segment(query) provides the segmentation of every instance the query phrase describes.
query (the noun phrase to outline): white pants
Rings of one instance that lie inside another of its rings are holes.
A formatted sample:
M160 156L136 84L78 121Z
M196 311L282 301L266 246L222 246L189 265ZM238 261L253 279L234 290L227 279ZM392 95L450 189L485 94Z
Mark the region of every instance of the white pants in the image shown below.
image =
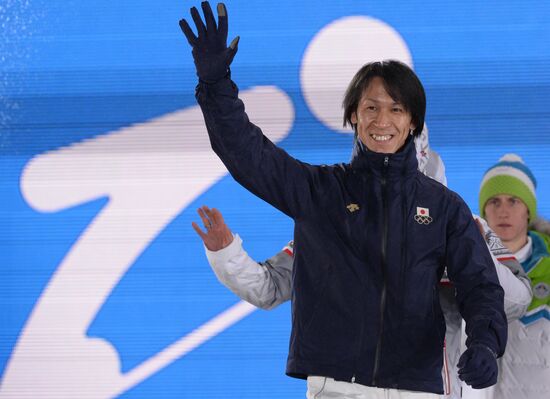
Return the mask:
M438 399L441 395L430 393L393 389L389 389L370 387L359 384L335 380L327 377L309 376L307 380L307 399L323 399L328 398L351 399Z

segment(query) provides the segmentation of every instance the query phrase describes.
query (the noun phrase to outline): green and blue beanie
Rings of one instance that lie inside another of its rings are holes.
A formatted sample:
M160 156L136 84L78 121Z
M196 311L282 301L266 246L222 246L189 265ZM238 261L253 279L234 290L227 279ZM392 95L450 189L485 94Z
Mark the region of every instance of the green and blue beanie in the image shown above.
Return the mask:
M480 186L479 197L479 210L482 217L485 217L485 205L488 200L494 196L503 194L517 197L523 201L529 210L529 221L532 221L536 216L536 210L537 206L535 188L536 190L536 179L530 170L525 164L521 157L515 154L507 154L500 158L498 163L489 168L484 175Z

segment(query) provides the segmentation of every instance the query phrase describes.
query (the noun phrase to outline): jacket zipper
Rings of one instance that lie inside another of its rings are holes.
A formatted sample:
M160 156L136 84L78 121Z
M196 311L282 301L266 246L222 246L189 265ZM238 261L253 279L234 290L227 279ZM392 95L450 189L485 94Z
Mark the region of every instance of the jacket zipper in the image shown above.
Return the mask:
M365 317L363 317L359 332L359 343L357 351L357 355L354 360L353 373L350 381L353 385L355 383L357 375L357 371L359 367L358 365L360 361L361 354L363 346L364 337L365 323ZM366 181L364 175L362 178L362 182L365 187ZM368 195L368 189L367 192L362 194L364 194L366 198ZM370 175L366 178L369 179ZM365 301L364 297L362 301Z
M385 156L384 161L383 176L381 180L382 190L383 213L384 217L382 238L381 243L381 256L382 260L381 264L382 268L383 284L380 303L380 326L379 333L375 355L372 383L373 386L376 386L376 380L378 372L380 360L380 355L383 337L383 326L386 301L387 277L387 264L386 253L388 229L388 215L387 192L387 181L386 183L387 170L389 163L389 157Z

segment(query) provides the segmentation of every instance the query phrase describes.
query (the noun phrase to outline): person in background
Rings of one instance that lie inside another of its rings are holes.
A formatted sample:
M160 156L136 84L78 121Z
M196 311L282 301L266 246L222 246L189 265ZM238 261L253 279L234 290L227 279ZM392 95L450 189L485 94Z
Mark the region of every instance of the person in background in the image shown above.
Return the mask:
M507 324L503 306L504 293L499 283L492 258L466 204L457 194L419 172L414 140L422 131L426 108L425 92L419 79L408 66L393 60L369 63L360 68L350 83L344 99L344 123L352 126L355 132L354 154L351 163L328 166L307 164L292 157L265 137L259 127L250 122L228 68L237 51L237 41L227 45L227 9L219 3L217 24L208 2L202 2L205 23L195 7L190 11L197 30L197 36L184 19L179 23L191 47L199 81L195 94L202 111L212 147L236 180L250 191L293 219L295 248L292 281L292 328L286 373L290 376L308 380L307 397L434 398L443 392L442 371L445 322L437 294L437 286L445 268L456 290L460 311L466 321L467 347L459 362L459 375L466 383L477 389L493 385L497 379L497 357L503 355L507 337Z
M519 156L514 154L506 154L496 164L489 168L482 179L479 194L479 208L482 216L486 218L489 225L520 262L531 281L533 298L525 314L518 320L512 321L509 326L509 339L505 354L499 361L500 371L498 381L494 388L493 398L498 399L531 399L550 398L550 226L548 222L537 216L536 178Z

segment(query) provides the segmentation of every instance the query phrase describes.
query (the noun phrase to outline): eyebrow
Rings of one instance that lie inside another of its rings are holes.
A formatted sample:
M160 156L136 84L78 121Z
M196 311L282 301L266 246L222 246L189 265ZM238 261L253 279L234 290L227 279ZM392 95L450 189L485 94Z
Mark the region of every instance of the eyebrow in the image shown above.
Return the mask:
M376 102L374 103L379 103L382 102L378 100L373 98L364 98L362 101L362 102L367 101ZM390 104L394 105L398 105L403 106L403 104L399 102L394 102Z

